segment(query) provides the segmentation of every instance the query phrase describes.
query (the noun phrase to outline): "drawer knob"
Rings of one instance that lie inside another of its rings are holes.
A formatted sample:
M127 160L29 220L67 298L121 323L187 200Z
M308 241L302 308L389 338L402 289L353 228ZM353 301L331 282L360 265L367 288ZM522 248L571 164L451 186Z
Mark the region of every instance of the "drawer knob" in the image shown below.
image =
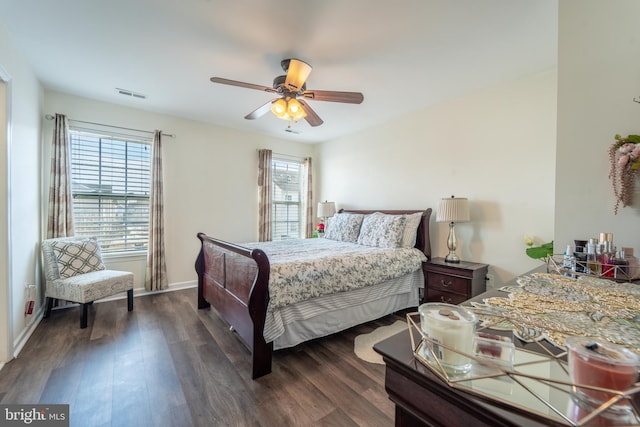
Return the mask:
M446 298L446 300L444 296L441 296L440 298L442 303L447 303L451 304L452 303L452 299L450 298Z
M451 281L445 282L444 279L441 279L441 285L444 287L448 287L452 285L452 282Z

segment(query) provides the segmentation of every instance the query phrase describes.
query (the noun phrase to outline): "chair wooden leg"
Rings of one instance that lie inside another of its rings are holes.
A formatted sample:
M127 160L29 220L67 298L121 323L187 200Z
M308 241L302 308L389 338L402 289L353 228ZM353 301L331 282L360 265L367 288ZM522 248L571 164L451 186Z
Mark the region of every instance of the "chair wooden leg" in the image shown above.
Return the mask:
M88 303L82 303L81 305L82 309L82 312L80 324L80 328L83 329L87 327L88 308L90 304Z
M46 307L45 312L43 316L43 318L47 318L50 316L54 302L55 302L55 298L47 297L46 300Z
M133 289L131 289L127 291L127 297L128 311L133 311Z

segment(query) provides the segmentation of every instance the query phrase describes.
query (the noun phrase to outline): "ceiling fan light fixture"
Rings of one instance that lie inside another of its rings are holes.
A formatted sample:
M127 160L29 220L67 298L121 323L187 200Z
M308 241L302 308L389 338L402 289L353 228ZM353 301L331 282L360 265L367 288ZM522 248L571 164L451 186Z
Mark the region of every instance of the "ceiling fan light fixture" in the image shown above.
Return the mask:
M287 114L287 104L285 100L281 98L277 100L272 104L271 110L276 117L284 119L288 119Z
M296 116L301 110L302 112L302 107L300 103L295 99L292 99L288 101L287 106L287 113L292 116Z
M291 115L291 118L296 122L297 122L301 119L305 118L307 116L306 112L302 109L299 109L296 113L295 115Z
M298 102L295 98L288 101L287 108L287 114L296 122L305 117L306 117L306 113L299 101Z
M311 72L312 68L310 65L303 61L295 59L291 59L289 63L288 68L285 84L286 87L293 92L297 92L301 90Z
M299 101L294 98L280 98L272 103L271 110L276 117L285 120L293 120L297 122L299 120L306 117L307 115L305 111Z

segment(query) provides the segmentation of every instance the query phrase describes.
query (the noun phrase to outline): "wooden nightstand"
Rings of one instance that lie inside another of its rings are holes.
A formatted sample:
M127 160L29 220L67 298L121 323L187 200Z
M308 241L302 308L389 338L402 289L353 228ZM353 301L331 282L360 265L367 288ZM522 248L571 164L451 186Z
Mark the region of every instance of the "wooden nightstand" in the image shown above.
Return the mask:
M485 291L486 289L486 277L489 265L462 261L459 263L446 263L443 258L435 258L430 261L423 264L423 270L425 274L425 295L422 302L442 302L452 304L459 304Z

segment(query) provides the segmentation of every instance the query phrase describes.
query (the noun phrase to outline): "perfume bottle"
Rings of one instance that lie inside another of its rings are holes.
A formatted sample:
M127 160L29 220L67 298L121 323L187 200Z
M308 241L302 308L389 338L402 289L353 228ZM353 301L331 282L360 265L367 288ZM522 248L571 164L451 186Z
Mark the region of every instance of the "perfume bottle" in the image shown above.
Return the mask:
M596 247L596 257L601 265L601 275L604 277L614 277L616 268L615 265L616 252L613 243L613 233L601 232L599 235L599 240Z
M616 263L616 252L614 247L608 242L601 256L600 261L602 265L602 276L611 278L615 277Z
M586 267L586 252L584 252L584 247L580 246L576 246L573 255L575 266L574 271L578 273L585 273Z
M598 260L596 256L596 248L595 239L591 239L587 245L586 269L585 273L595 275L600 275L602 270L601 271L602 264Z
M571 244L567 245L567 246L563 256L563 268L564 272L563 275L576 278L575 274L569 273L569 271L575 272L576 268L576 258L572 255Z

